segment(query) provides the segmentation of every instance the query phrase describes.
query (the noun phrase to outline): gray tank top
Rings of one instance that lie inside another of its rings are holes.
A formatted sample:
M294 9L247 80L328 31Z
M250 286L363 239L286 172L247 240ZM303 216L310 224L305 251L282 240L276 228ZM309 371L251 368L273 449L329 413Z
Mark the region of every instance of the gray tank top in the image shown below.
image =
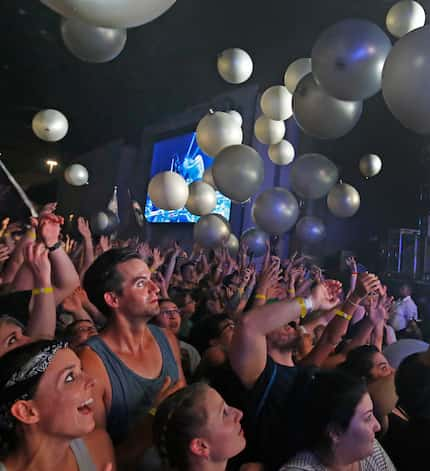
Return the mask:
M148 326L159 346L162 356L162 366L160 376L154 379L148 379L138 375L133 371L113 353L102 339L97 336L91 337L86 344L99 355L108 373L112 390L112 402L107 418L107 430L113 442L117 444L124 438L130 426L138 416L147 412L151 406L156 395L161 388L167 375L171 378L172 384L176 383L179 378L177 363L165 334L156 326L149 324Z
M87 447L82 439L76 439L71 442L70 446L77 462L79 471L97 471L96 467L92 460ZM0 471L8 471L4 464L0 462Z

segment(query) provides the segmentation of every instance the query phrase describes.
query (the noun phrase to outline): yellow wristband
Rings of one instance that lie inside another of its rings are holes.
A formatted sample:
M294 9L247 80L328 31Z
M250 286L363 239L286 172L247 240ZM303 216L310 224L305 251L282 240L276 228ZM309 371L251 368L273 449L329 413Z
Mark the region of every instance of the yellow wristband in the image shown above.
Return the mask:
M238 291L242 296L244 292L244 288L238 288Z
M303 318L306 316L308 311L306 306L304 298L300 297L297 297L296 300L299 304L301 309L300 313L300 317Z
M352 319L352 316L340 310L335 310L335 315L336 315L345 319L349 321Z
M46 287L44 288L36 288L32 289L32 295L46 294L53 293L53 287Z
M292 294L295 294L295 289L288 289L288 292Z
M265 300L268 298L263 294L256 294L255 297L255 299Z
M152 273L156 272L156 269L152 267L150 269L151 274Z
M148 410L148 414L154 417L155 417L155 416L157 412L157 408L155 407L153 407Z
M4 233L4 237L10 237L11 235L11 233L7 231Z
M26 234L30 239L35 240L36 238L36 234L34 230L28 230Z

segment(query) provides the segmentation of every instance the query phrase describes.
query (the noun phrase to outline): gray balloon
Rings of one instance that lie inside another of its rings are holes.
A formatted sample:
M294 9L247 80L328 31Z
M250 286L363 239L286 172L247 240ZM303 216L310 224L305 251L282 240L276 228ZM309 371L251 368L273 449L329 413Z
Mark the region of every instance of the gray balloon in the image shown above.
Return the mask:
M421 134L430 134L430 95L428 91L430 71L430 26L426 26L420 29L410 32L399 40L392 49L385 63L383 71L382 90L386 104L395 117L407 128Z
M241 144L227 147L220 152L214 161L212 168L212 174L217 188L222 193L236 202L244 202L257 192L263 182L264 176L264 165L262 160L257 151L246 145Z
M330 210L334 215L340 218L347 218L353 216L358 210L360 206L360 196L357 190L349 184L341 183L335 185L329 193L327 199L327 203Z
M379 26L366 20L360 19L346 19L335 24L324 31L319 37L312 50L312 71L317 80L330 95L342 100L361 100L371 97L381 89L382 69L391 48L391 43L388 37Z
M248 254L255 257L259 257L265 254L267 245L266 245L269 240L269 236L264 232L258 228L252 227L243 232L241 239L241 243L245 243L248 248Z
M338 178L338 170L335 164L323 155L319 154L305 154L295 160L291 166L291 174L290 172L292 190L301 198L306 199L319 199L326 195L335 184Z
M237 253L239 249L239 241L237 237L232 233L231 233L227 241L226 246L231 256L236 256Z
M216 190L217 190L217 188L213 178L212 169L212 167L209 167L204 171L202 180L210 185Z
M54 109L46 109L41 111L40 111L33 117L32 124L32 129L36 136L45 141L50 142L56 142L62 139L67 134L69 126L67 119L62 113Z
M84 185L88 183L88 170L83 165L79 164L73 164L65 169L64 176L65 180L71 185L76 186L80 186Z
M215 191L212 186L202 181L195 181L189 185L189 194L188 199L185 206L188 211L193 214L202 216L211 213L214 208L215 208L217 203L217 199Z
M299 209L297 201L293 194L284 188L274 187L263 192L257 197L252 208L252 217L257 226L269 234L279 235L287 231L293 227L296 222L299 215Z
M321 241L325 238L326 232L325 227L323 223L320 219L310 216L304 216L297 222L296 229L297 236L304 242L311 243L316 243Z
M362 111L362 101L348 101L340 100L331 96L320 86L316 82L312 74L308 74L299 83L296 88L293 98L293 107L294 117L297 123L304 132L309 135L321 139L334 139L342 137L354 128L360 118Z
M382 167L382 161L378 155L372 154L367 154L361 158L359 164L360 171L367 179L376 175L381 171Z
M104 210L106 211L101 211L95 214L90 218L90 222L91 228L94 233L98 235L108 235L114 232L117 228L119 224L118 216L109 210Z
M202 216L194 226L194 241L206 248L215 248L224 244L228 239L230 235L230 226L224 219L215 214L207 214L209 215Z
M125 46L127 37L127 29L115 29L93 26L72 18L62 19L61 26L61 34L65 45L70 52L79 59L86 62L97 63L102 63L111 61L121 53Z

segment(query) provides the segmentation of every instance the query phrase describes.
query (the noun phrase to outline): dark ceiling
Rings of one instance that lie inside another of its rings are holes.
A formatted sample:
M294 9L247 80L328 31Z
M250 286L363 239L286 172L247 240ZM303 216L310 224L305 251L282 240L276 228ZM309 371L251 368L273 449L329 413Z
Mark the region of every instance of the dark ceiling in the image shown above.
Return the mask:
M47 176L42 162L48 157L57 157L64 163L80 153L120 137L129 142L138 144L140 134L145 126L229 90L233 87L221 80L216 71L216 55L227 47L241 47L248 51L254 59L254 72L250 82L258 84L261 90L272 84L281 83L286 66L296 58L309 55L314 42L321 31L338 20L349 17L367 18L383 27L386 13L394 1L388 0L180 0L165 14L151 23L129 30L126 48L119 57L107 64L89 64L81 62L70 54L63 45L59 29L60 17L36 0L3 0L0 18L0 90L1 104L0 127L0 151L12 170L23 178L41 181ZM345 168L345 173L353 179L360 152L379 152L384 160L385 176L381 181L387 189L380 198L387 198L390 193L415 193L417 177L426 182L430 172L422 157L422 149L430 140L403 129L387 110L380 95L366 101L365 109L359 125L349 136L338 141L318 144L324 152ZM31 130L31 119L38 109L57 108L69 118L70 131L64 140L56 144L47 144L34 137ZM430 0L421 0L425 10L430 13Z

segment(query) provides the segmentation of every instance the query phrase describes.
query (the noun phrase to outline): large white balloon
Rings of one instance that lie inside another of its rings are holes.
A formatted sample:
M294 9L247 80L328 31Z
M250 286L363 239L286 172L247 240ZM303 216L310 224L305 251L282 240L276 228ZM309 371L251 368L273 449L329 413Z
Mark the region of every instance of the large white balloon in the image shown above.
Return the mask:
M391 48L391 43L387 35L374 23L361 19L347 19L339 22L326 29L319 37L312 50L312 71L318 83L332 96L342 100L358 101L371 97L381 89L382 68Z
M65 45L72 54L83 61L94 63L104 63L112 60L120 54L126 45L127 33L126 29L116 29L93 26L73 18L62 19L61 26L61 34Z
M256 121L254 127L254 132L256 137L261 143L266 144L276 144L280 142L283 138L286 130L285 125L283 121L274 120L270 119L263 115L261 115Z
M338 170L335 164L323 155L319 154L306 154L296 159L292 165L291 170L291 182L292 190L300 197L306 199L319 199L326 195L335 184L338 178Z
M101 26L109 28L129 28L139 26L149 22L160 16L174 4L176 0L41 0L44 4L64 17L72 17L96 26Z
M382 161L378 155L372 154L367 154L361 158L359 164L360 171L362 175L368 178L375 176L381 171L382 167Z
M334 215L340 218L347 218L353 216L358 210L360 206L360 196L357 190L351 185L343 183L339 183L332 188L327 197L327 203L330 210Z
M399 38L414 30L424 26L426 18L425 9L417 1L403 0L405 1L400 1L393 5L388 12L386 19L386 24L387 28L392 35Z
M299 210L297 201L293 194L284 188L278 187L274 187L263 192L257 197L252 208L252 217L257 226L264 231L269 234L279 235L291 229L296 222L299 215Z
M194 240L205 248L216 248L226 243L230 235L230 225L223 218L216 214L207 214L209 215L202 216L194 226Z
M166 171L157 174L150 180L148 187L148 193L152 201L158 208L166 210L175 210L184 207L187 201L189 194L188 185L182 176L177 173L170 171Z
M286 120L292 116L292 94L283 86L272 86L265 91L262 96L260 102L261 109L265 116L275 121Z
M296 60L288 66L284 76L284 82L286 87L291 94L293 94L298 84L302 78L312 72L312 62L310 58L301 58Z
M241 145L229 146L221 151L215 161L212 168L212 172L215 183L218 189L226 196L236 202L245 202L259 190L264 178L264 163L257 151L249 146Z
M251 76L253 69L253 63L251 58L247 52L242 49L236 48L232 48L223 51L218 57L217 64L218 71L222 78L229 83L238 84L245 82Z
M64 176L66 182L74 186L80 186L84 185L88 183L88 170L83 165L79 164L73 164L65 169Z
M342 137L354 128L361 116L363 106L361 101L350 101L340 100L329 95L315 80L314 75L310 74L303 78L297 86L296 90L293 97L293 104L294 118L301 129L308 135L321 139L336 139Z
M278 144L274 144L269 146L268 153L269 157L274 164L279 165L286 165L290 164L293 160L295 155L295 150L293 146L289 141L285 140L281 140Z
M241 127L239 126L235 117L228 113L224 112L216 112L205 115L198 124L196 132L197 143L202 150L208 155L215 158L221 150L232 145L241 144L243 139L243 135Z
M59 111L52 109L47 109L39 112L33 117L32 124L32 129L36 136L45 141L54 142L61 140L68 133L68 122L66 117Z
M426 26L420 29L413 31L401 38L393 47L384 65L383 73L382 90L385 102L392 113L405 127L421 134L430 134L430 99L429 88L430 66L430 26Z
M202 216L210 213L215 208L217 203L217 199L215 191L213 187L209 184L202 181L195 181L189 185L189 196L185 206L188 210L190 212L193 214Z

